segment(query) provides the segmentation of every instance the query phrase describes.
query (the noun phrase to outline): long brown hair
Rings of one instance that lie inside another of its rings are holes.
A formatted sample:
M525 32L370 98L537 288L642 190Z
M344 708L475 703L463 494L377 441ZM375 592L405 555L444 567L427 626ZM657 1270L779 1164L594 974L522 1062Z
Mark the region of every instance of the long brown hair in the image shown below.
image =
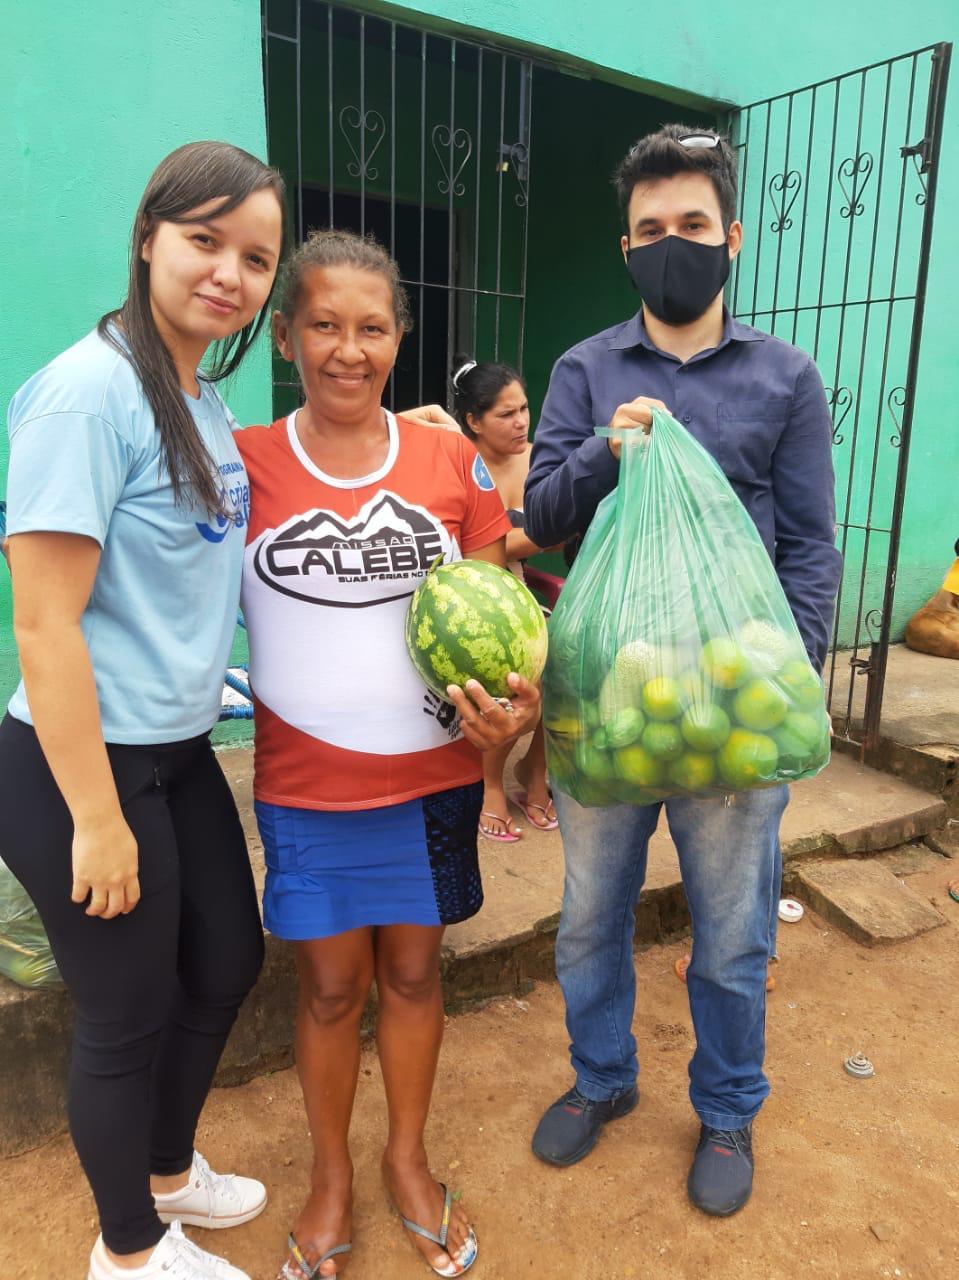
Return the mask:
M150 302L150 266L142 257L143 244L159 222L184 223L186 214L215 199L222 201L208 216L213 218L230 212L256 191L273 190L283 210L284 184L281 175L249 153L227 143L205 141L183 145L161 161L147 184L133 225L127 298L121 307L102 316L98 324L98 333L131 363L141 383L160 434L161 454L170 476L177 504L188 498L215 514L221 511L220 487L216 469L184 400L173 357L157 329ZM259 313L243 329L214 345L213 359L200 376L208 382L218 382L233 373L258 335L268 313L273 287Z

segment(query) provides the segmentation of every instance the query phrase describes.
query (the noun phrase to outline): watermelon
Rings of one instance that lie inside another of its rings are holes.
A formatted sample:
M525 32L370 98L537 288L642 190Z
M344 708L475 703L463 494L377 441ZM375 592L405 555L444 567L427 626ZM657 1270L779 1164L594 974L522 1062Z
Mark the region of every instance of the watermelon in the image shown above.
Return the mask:
M539 604L521 581L511 572L487 561L463 560L445 564L437 562L413 594L406 619L406 643L412 662L428 687L445 700L448 684L464 686L469 679L477 679L492 697L509 697L507 675L513 671L535 682L543 672L547 650L546 622Z

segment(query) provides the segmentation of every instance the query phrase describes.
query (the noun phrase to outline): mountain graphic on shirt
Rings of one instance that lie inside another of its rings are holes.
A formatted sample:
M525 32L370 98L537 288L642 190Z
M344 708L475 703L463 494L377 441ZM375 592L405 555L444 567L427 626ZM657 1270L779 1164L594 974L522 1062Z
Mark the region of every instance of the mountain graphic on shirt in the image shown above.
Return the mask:
M408 538L411 533L422 533L434 531L437 524L424 510L408 505L391 493L387 492L378 498L367 514L365 506L352 521L344 521L328 510L317 509L305 516L294 517L283 525L277 534L281 533L285 542L304 539L327 527L331 533L319 535L323 540L332 537L355 540L361 531L364 538L383 540ZM382 522L389 515L396 521L396 528Z
M350 520L323 508L292 516L279 527L263 534L254 553L254 567L259 577L275 591L317 605L352 608L367 607L410 595L439 556L449 557L453 544L443 524L423 508L404 501L387 490L376 495Z

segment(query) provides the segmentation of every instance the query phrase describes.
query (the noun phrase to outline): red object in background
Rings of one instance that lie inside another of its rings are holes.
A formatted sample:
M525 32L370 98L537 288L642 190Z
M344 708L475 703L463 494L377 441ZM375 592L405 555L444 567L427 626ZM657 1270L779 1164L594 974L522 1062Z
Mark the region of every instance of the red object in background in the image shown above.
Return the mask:
M554 575L528 566L524 568L524 579L528 588L543 599L545 606L550 609L554 609L565 580Z

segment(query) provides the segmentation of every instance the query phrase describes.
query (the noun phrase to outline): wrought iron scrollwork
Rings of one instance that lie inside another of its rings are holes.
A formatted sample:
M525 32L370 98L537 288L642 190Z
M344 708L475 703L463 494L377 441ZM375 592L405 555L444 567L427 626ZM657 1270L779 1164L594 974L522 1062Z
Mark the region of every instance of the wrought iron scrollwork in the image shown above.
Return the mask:
M464 169L472 154L473 144L471 136L466 129L460 128L453 130L447 125L443 124L434 127L432 131L432 144L441 166L443 177L438 183L440 194L462 196L465 191L465 184L459 181ZM465 152L457 164L456 152Z
M381 145L386 135L386 124L383 116L377 110L369 110L362 114L356 106L346 106L339 112L339 128L353 157L347 166L350 176L375 181L379 176L379 171L371 165L372 158ZM350 135L350 129L356 134L359 142L356 146ZM372 144L367 152L364 143L367 134Z
M888 438L893 448L900 448L902 443L901 434L902 428L901 411L905 408L906 400L906 389L902 386L897 386L890 391L886 399L887 408L895 425L895 432Z
M840 164L837 171L837 179L847 202L840 212L841 217L851 219L863 213L865 205L861 199L874 167L873 156L868 152L862 152L855 156L844 159ZM851 189L847 187L845 179L851 182Z
M504 143L500 149L501 163L504 167L504 172L508 169L515 177L519 190L514 198L515 204L522 209L528 202L528 177L529 149L523 142L509 144Z
M901 147L900 154L904 161L911 159L917 175L921 189L914 197L915 204L921 207L926 204L927 192L926 173L929 167L928 155L929 141L925 136L918 143Z
M774 234L781 234L793 227L793 221L789 215L801 189L803 180L799 171L792 169L773 176L768 185L769 194L776 216L769 227Z
M851 389L846 386L840 386L835 388L829 387L825 389L833 421L832 440L833 445L841 445L844 441L844 436L840 433L840 429L851 408L854 398Z
M863 623L872 644L878 644L882 626L883 616L881 608L875 608L868 611L863 618Z

